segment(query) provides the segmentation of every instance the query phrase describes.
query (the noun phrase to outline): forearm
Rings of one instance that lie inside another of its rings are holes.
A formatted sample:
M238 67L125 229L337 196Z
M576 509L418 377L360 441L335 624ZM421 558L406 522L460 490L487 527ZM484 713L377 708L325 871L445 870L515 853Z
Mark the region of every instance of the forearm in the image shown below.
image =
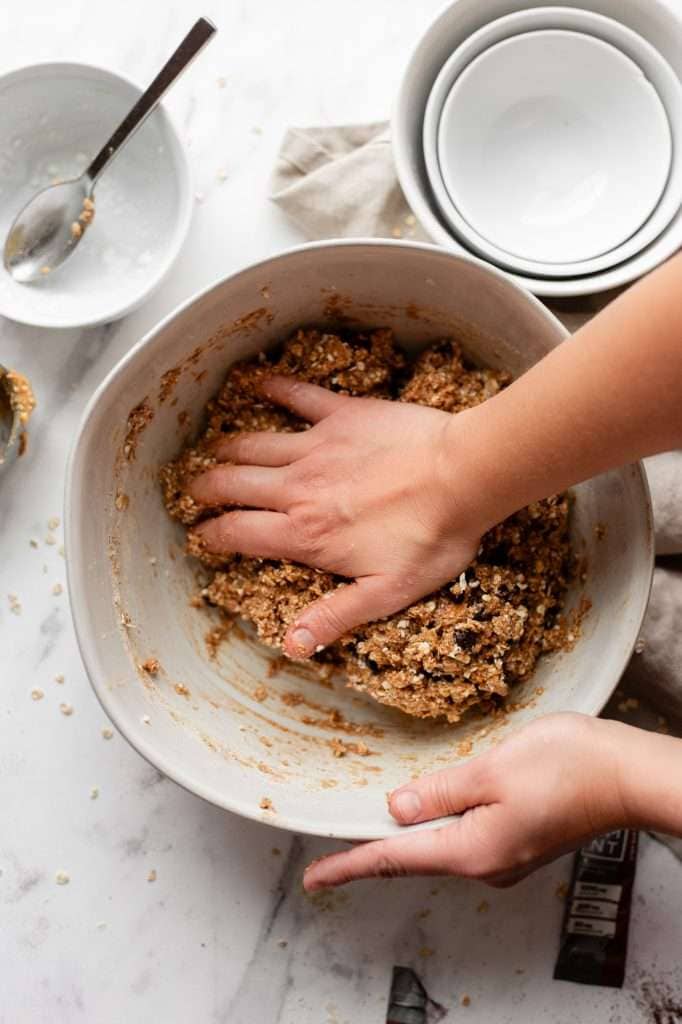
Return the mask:
M525 505L610 468L682 444L682 255L677 257L619 297L589 323L499 395L466 414L458 433L465 436L479 486L490 497L485 516L487 526Z

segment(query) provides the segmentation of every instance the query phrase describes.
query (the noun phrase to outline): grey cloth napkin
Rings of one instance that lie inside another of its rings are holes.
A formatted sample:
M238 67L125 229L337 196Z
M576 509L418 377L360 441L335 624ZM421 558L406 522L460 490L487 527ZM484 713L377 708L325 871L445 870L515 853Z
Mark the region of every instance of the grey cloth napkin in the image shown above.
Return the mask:
M272 200L285 211L311 239L335 237L401 237L426 240L427 236L411 213L400 188L393 165L388 124L379 122L371 124L289 129L284 137L272 178ZM657 564L651 599L638 648L606 713L646 728L661 728L682 735L682 451L675 451L645 460L653 500L657 556L667 556ZM573 332L613 296L600 295L578 300L552 303L551 308Z

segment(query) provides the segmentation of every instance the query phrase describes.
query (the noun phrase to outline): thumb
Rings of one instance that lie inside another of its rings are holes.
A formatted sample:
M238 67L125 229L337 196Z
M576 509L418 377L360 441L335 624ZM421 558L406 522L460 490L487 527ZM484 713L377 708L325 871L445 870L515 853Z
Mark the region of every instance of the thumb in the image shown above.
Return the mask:
M496 801L494 778L491 762L491 752L487 752L464 763L420 778L392 792L389 797L389 811L400 824L411 824L435 819L461 813L479 805L492 803Z
M358 625L392 614L404 607L411 600L404 593L392 586L390 578L382 576L360 577L356 582L341 586L305 608L288 629L284 642L284 650L288 656L300 659L309 657L318 650L330 644Z

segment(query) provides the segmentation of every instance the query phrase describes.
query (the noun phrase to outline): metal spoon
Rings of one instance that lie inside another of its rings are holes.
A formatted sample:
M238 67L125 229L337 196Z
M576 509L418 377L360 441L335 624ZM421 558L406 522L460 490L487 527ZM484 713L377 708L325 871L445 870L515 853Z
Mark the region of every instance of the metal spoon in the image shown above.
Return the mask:
M4 245L4 266L15 280L24 283L37 280L54 271L73 253L94 216L93 190L97 180L108 165L152 112L166 92L211 38L217 28L207 19L202 17L196 23L85 171L77 178L43 188L25 205L12 224Z

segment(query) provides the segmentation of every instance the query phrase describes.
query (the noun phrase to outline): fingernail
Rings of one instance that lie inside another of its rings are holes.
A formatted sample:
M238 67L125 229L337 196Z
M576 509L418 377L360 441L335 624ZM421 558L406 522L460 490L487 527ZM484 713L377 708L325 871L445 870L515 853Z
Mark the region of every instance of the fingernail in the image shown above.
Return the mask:
M414 821L419 815L421 808L421 802L419 796L413 790L404 790L394 795L391 801L391 807L394 814L404 822L408 823Z
M291 636L289 646L295 656L302 657L307 657L315 651L317 644L316 640L312 633L306 627L298 627L293 632Z

